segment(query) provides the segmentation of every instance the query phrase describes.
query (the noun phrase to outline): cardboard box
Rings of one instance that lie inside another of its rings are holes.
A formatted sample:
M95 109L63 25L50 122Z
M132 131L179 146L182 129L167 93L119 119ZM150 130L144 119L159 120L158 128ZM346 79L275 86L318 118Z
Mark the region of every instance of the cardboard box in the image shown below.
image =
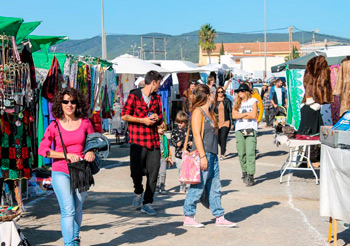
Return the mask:
M339 144L350 145L350 131L334 130L333 130L331 126L321 126L320 133L320 140L322 143L334 148L338 148L339 146Z

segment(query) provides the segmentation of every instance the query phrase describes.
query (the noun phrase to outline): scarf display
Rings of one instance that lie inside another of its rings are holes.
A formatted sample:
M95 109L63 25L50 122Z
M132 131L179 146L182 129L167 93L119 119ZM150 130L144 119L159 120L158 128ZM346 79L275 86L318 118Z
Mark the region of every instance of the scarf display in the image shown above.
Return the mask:
M287 80L288 102L287 124L291 125L296 129L298 129L300 124L301 117L300 110L300 106L302 102L304 95L305 91L303 83L304 74L305 70L301 69L296 69L292 70L288 69L286 70Z

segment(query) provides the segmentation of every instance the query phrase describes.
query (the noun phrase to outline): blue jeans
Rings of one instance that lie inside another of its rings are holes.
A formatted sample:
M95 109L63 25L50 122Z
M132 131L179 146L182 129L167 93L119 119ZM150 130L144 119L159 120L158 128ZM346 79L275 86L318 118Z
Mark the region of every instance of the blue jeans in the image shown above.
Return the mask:
M70 176L63 172L52 171L52 184L60 207L61 217L61 228L64 244L65 245L73 245L74 238L79 238L80 227L82 220L82 208L87 192L78 193L78 190L72 191L70 181Z
M198 202L199 202L205 188L209 197L209 202L212 213L215 217L219 217L224 215L224 210L221 205L221 186L219 174L219 169L218 158L216 154L206 153L208 161L208 167L206 171L201 170L201 183L195 185L191 184L186 197L184 205L184 216L194 216L196 212L196 206Z

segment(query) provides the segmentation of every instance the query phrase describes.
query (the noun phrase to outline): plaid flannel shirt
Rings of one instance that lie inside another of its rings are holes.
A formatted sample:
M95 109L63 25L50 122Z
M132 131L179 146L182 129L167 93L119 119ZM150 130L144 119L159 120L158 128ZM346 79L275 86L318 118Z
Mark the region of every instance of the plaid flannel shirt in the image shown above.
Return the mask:
M163 116L162 111L161 100L160 96L155 93L154 92L151 96L150 106L148 107L143 98L141 89L136 89L131 91L121 112L121 116L128 115L138 118L147 118L149 113L156 113L160 119L157 123L151 126L147 126L143 124L137 123L133 123L129 122L128 124L130 143L134 143L150 149L160 148L159 138L157 126L163 122Z

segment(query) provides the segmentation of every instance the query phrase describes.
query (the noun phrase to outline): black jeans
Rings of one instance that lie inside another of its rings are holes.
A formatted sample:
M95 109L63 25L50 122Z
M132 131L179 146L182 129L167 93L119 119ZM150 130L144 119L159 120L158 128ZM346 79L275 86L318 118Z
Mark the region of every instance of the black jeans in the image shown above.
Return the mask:
M143 204L153 203L153 198L155 191L160 164L160 149L148 149L139 145L135 144L131 144L130 149L130 162L131 178L133 179L134 187L134 193L139 194L143 193L144 189L142 183L143 176L147 177L146 187Z
M275 109L274 107L271 107L267 108L265 112L266 124L268 126L273 126L273 124L275 116Z
M221 155L225 155L227 142L227 138L230 128L231 127L221 127L218 132L218 140L220 147L221 151Z

